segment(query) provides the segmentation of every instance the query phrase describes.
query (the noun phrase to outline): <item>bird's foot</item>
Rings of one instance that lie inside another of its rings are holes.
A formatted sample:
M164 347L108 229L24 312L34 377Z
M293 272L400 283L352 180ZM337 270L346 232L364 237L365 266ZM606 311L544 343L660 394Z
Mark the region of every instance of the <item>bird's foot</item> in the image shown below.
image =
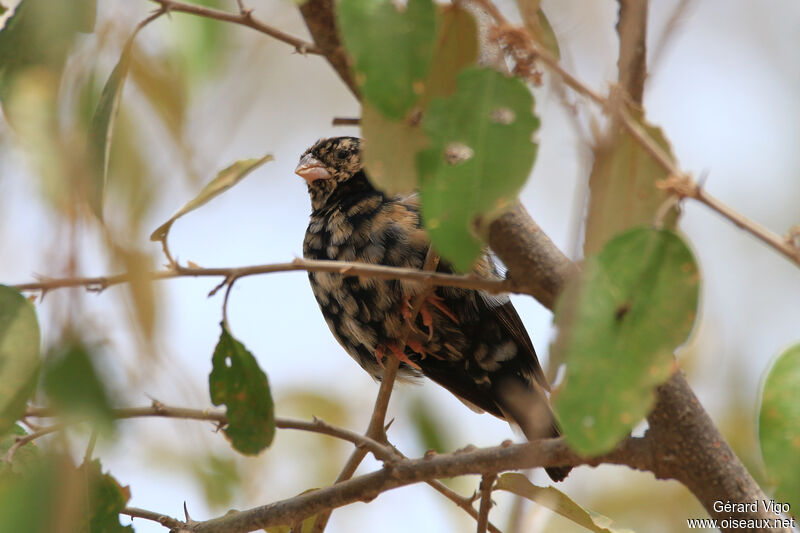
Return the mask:
M399 361L417 370L421 370L421 367L416 363L410 360L403 350L397 343L391 341L384 344L378 345L375 350L375 357L381 367L383 367L383 359L386 353L387 348ZM409 343L407 344L410 348L418 353L422 353ZM418 345L419 349L423 349L419 343L414 343Z
M433 339L433 316L431 310L431 305L436 308L449 318L456 324L460 324L458 318L445 304L443 299L434 293L432 293L425 298L420 308L419 313L423 324L428 330L428 340ZM412 316L412 308L409 296L404 296L402 306L402 315L407 322L411 323ZM412 347L416 351L420 352Z

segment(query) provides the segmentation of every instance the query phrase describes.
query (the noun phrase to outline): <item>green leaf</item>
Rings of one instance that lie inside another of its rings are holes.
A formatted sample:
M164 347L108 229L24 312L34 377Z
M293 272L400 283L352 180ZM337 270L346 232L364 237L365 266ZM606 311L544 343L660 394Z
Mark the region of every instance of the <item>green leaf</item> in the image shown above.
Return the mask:
M416 160L416 154L427 145L427 141L420 127L411 125L404 121L395 121L386 117L366 102L362 105L361 128L365 140L364 161L370 180L375 187L390 195L410 193L418 187Z
M129 70L131 54L136 31L125 44L120 58L112 72L103 89L92 119L92 123L89 132L89 140L90 160L93 164L93 179L90 183L89 203L96 216L103 219L103 203L108 174L114 124L119 108L123 87Z
M197 196L186 204L168 220L154 231L150 237L150 241L162 241L166 238L173 223L179 218L203 205L234 186L253 171L266 162L273 160L273 155L266 155L259 159L249 159L237 161L219 172L215 178L211 181L199 192Z
M120 512L125 508L126 504L130 499L130 491L128 487L123 487L109 474L103 474L99 460L94 460L81 466L79 471L85 478L88 484L88 516L84 517L88 524L88 533L133 533L133 526L122 526L119 521Z
M78 32L90 32L94 25L96 6L96 0L73 0L69 2L54 2L50 0L24 0L20 2L2 2L8 7L13 7L0 16L0 99L5 104L6 89L14 77L21 72L34 68L47 70L55 77L59 77Z
M584 244L584 256L596 253L616 234L637 225L653 223L658 209L668 197L667 191L655 187L657 182L666 178L667 173L628 131L620 128L612 131L594 147L594 162L590 178L590 198L586 223L586 238ZM670 145L659 128L643 123L643 129L671 156ZM673 226L677 214L674 210L666 226Z
M779 355L768 372L763 385L759 418L759 436L761 450L768 475L775 487L775 496L782 502L788 502L793 509L800 509L800 343L792 346Z
M0 532L50 533L59 530L56 526L57 498L59 487L59 461L48 457L35 463L22 475L5 472L0 477Z
M420 105L425 106L434 97L450 96L456 91L458 74L466 67L474 64L478 56L478 38L477 25L472 15L468 12L454 5L446 5L439 10L439 28L428 79Z
M388 118L403 120L425 89L425 84L436 40L436 8L432 0L409 0L406 7L398 9L397 5L389 0L341 0L336 7L337 20L344 45L354 64L355 79L366 101L373 105Z
M680 237L670 231L639 227L625 232L611 240L598 255L588 259L580 277L568 284L557 305L555 317L558 335L551 351L568 364L563 388L554 398L554 407L567 441L578 453L595 456L611 449L649 412L654 400L654 388L668 378L674 370L673 351L688 338L695 320L699 294L699 272L693 254Z
M234 447L243 454L255 455L271 444L275 431L274 406L266 374L261 370L252 354L248 352L242 343L232 337L223 322L221 336L213 354L212 363L213 367L209 379L209 384L211 399L214 405L226 404L228 423L225 433Z
M0 436L9 430L25 411L26 402L34 391L41 363L40 354L40 331L34 307L18 290L0 284Z
M126 42L119 60L112 72L103 89L97 107L93 116L89 134L89 146L90 160L93 165L93 180L90 187L89 202L96 216L103 219L103 203L106 185L108 180L111 145L116 117L118 113L122 92L131 64L132 51L136 36L146 24L139 24Z
M31 462L22 474L5 470L0 475L0 532L50 533L57 531L65 531L87 533L133 533L133 527L119 525L119 514L130 498L128 487L122 487L109 474L102 474L99 461L94 461L76 468L71 459L62 455L41 455Z
M43 387L52 404L65 413L81 416L90 416L102 430L111 430L114 418L107 391L94 366L89 348L77 340L69 340L64 346L48 355L43 368Z
M34 469L41 459L40 451L34 442L29 442L15 450L11 462L0 461L0 478L5 475L12 474L24 475ZM16 442L18 437L28 434L20 425L14 424L10 430L0 438L0 458L4 458L11 448Z
M625 529L611 528L612 520L591 510L585 509L579 505L562 492L553 487L540 487L533 484L523 475L518 473L505 473L499 477L495 486L495 490L504 490L523 497L547 508L559 514L590 531L598 533L632 533L631 530Z
M533 113L534 100L524 83L489 69L467 68L459 75L457 92L451 97L433 100L423 119L423 128L431 144L429 148L418 154L417 163L421 184L422 216L436 250L463 272L468 270L481 252L483 245L481 234L492 220L512 205L530 172L537 153L537 146L531 139L540 125Z

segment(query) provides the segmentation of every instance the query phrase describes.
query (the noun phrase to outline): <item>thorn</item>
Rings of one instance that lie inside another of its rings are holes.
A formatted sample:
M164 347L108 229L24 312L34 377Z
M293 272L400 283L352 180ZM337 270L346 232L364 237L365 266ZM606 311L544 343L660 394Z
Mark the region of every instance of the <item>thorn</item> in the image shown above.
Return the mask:
M389 420L384 427L384 432L388 431L388 430L395 420L395 418L393 418Z
M475 445L470 444L466 446L453 452L455 454L453 455L458 455L471 452L477 449Z

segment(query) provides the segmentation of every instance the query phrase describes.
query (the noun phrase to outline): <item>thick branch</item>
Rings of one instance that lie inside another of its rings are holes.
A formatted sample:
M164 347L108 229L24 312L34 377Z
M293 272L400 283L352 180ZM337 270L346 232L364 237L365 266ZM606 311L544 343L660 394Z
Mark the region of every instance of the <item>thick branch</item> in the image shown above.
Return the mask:
M580 457L570 450L561 439L549 439L523 444L478 449L397 462L388 464L381 470L321 489L267 505L186 526L187 530L199 533L242 533L277 525L291 523L327 510L359 501L370 501L387 490L429 480L471 474L484 474L501 471L568 464L580 464L595 465L603 463L629 464L631 457L636 457L635 462L645 470L651 467L647 446L642 439L631 438L623 442L620 447L607 455L589 459Z
M333 7L333 0L307 0L300 5L300 11L314 40L338 75L355 96L359 98L359 92L349 66L349 62L339 38Z
M648 6L648 0L619 0L619 12L617 30L619 37L618 79L620 86L625 89L633 102L640 106L642 105L644 87L646 76L646 37Z
M508 278L523 292L530 294L546 307L553 309L557 295L568 279L577 272L577 268L554 244L530 216L524 207L518 203L514 208L491 223L488 234L490 247L502 260L508 268Z
M645 437L655 445L655 456L652 470L656 477L676 479L686 486L703 505L712 518L761 519L773 519L777 516L766 511L760 504L754 512L718 512L714 510L714 501L753 502L764 500L765 495L716 428L689 386L681 372L676 372L669 381L657 388L657 405L648 417L650 427ZM758 530L761 531L786 531L780 528Z

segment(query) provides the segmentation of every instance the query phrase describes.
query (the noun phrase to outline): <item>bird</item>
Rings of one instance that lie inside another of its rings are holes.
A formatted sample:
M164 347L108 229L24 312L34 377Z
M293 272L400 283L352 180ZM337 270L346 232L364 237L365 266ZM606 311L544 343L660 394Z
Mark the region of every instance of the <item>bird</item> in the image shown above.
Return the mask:
M380 279L338 273L310 271L308 275L313 293L335 339L356 362L377 380L381 380L384 358L391 354L401 360L397 379L411 380L424 376L440 385L477 412L487 412L520 427L528 440L559 437L561 432L547 400L549 386L524 325L507 295L495 295L479 290L443 287L427 292L411 327L410 301L426 288L419 282ZM333 260L422 269L431 244L421 219L417 193L389 196L372 185L363 164L364 141L356 137L334 137L319 140L303 153L294 172L306 181L312 209L302 248L305 259ZM487 252L476 263L474 271L485 278L501 279L498 268ZM555 481L562 481L571 470L570 466L546 467L547 474ZM440 272L454 273L452 266L442 259L435 268Z

